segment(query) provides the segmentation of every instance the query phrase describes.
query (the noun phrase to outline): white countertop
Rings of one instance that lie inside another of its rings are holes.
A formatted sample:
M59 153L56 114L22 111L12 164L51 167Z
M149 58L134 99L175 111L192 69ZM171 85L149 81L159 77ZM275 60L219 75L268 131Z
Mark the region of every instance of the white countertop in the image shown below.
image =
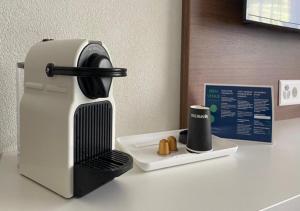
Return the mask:
M240 211L247 210L257 210L276 205L272 210L300 210L300 162L300 118L275 122L273 145L255 142L235 141L239 146L237 153L231 156L145 173L135 167L127 173L80 199L65 199L46 189L17 173L17 162L16 153L5 153L0 161L0 210L44 210L74 211L91 210L107 210L111 211L118 210L138 211L163 210L236 210ZM287 199L294 199L286 203L279 204Z

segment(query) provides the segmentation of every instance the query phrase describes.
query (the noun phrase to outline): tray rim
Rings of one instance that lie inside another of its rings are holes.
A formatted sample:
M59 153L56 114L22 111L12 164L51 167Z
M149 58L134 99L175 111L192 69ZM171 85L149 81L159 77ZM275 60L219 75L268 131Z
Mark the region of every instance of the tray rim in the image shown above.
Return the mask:
M221 149L220 150L212 151L207 152L199 154L192 154L189 156L185 156L189 154L181 154L182 156L179 155L175 157L167 157L167 159L163 160L155 161L151 163L143 161L136 159L136 156L128 150L124 144L121 144L122 140L128 142L130 138L135 138L143 136L166 134L171 133L173 134L181 131L185 129L180 129L178 130L161 131L157 132L149 133L133 135L125 136L116 138L116 144L119 149L131 155L133 159L135 164L145 172L150 171L173 167L181 165L185 165L191 163L192 163L209 160L215 158L228 156L234 154L238 149L238 145L235 143L230 139L226 139L217 137L223 141L232 143L233 147ZM204 158L202 157L206 155L209 158ZM170 164L165 164L169 162ZM220 154L222 155L217 155ZM208 156L211 155L213 156Z

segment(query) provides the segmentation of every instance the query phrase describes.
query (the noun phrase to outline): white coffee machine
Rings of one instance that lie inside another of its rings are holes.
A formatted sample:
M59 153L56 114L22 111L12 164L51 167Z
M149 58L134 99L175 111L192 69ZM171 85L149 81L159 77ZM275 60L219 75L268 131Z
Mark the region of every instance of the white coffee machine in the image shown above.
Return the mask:
M132 168L132 158L129 154L114 150L115 120L115 108L111 85L113 77L123 77L127 74L125 68L113 68L110 56L104 45L100 42L81 39L73 40L58 40L46 39L32 46L27 55L24 64L24 92L20 104L20 116L19 127L20 151L19 170L21 174L31 179L66 198L74 197L81 197Z

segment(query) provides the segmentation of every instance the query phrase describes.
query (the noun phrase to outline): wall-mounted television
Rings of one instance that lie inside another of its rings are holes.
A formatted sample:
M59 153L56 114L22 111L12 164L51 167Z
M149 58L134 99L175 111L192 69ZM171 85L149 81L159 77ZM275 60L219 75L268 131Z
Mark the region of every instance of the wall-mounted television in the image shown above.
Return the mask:
M281 27L284 27L296 29L300 29L300 0L245 0L245 12L244 17L246 22L256 22L273 25Z

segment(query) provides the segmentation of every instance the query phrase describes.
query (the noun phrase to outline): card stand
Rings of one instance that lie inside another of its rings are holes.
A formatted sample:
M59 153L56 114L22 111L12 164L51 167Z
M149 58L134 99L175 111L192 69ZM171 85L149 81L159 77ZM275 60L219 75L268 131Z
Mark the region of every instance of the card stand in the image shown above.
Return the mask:
M115 150L107 152L88 160L79 163L74 165L74 197L80 197L88 193L102 185L121 175L131 169L133 164L133 160L131 156L125 153Z

